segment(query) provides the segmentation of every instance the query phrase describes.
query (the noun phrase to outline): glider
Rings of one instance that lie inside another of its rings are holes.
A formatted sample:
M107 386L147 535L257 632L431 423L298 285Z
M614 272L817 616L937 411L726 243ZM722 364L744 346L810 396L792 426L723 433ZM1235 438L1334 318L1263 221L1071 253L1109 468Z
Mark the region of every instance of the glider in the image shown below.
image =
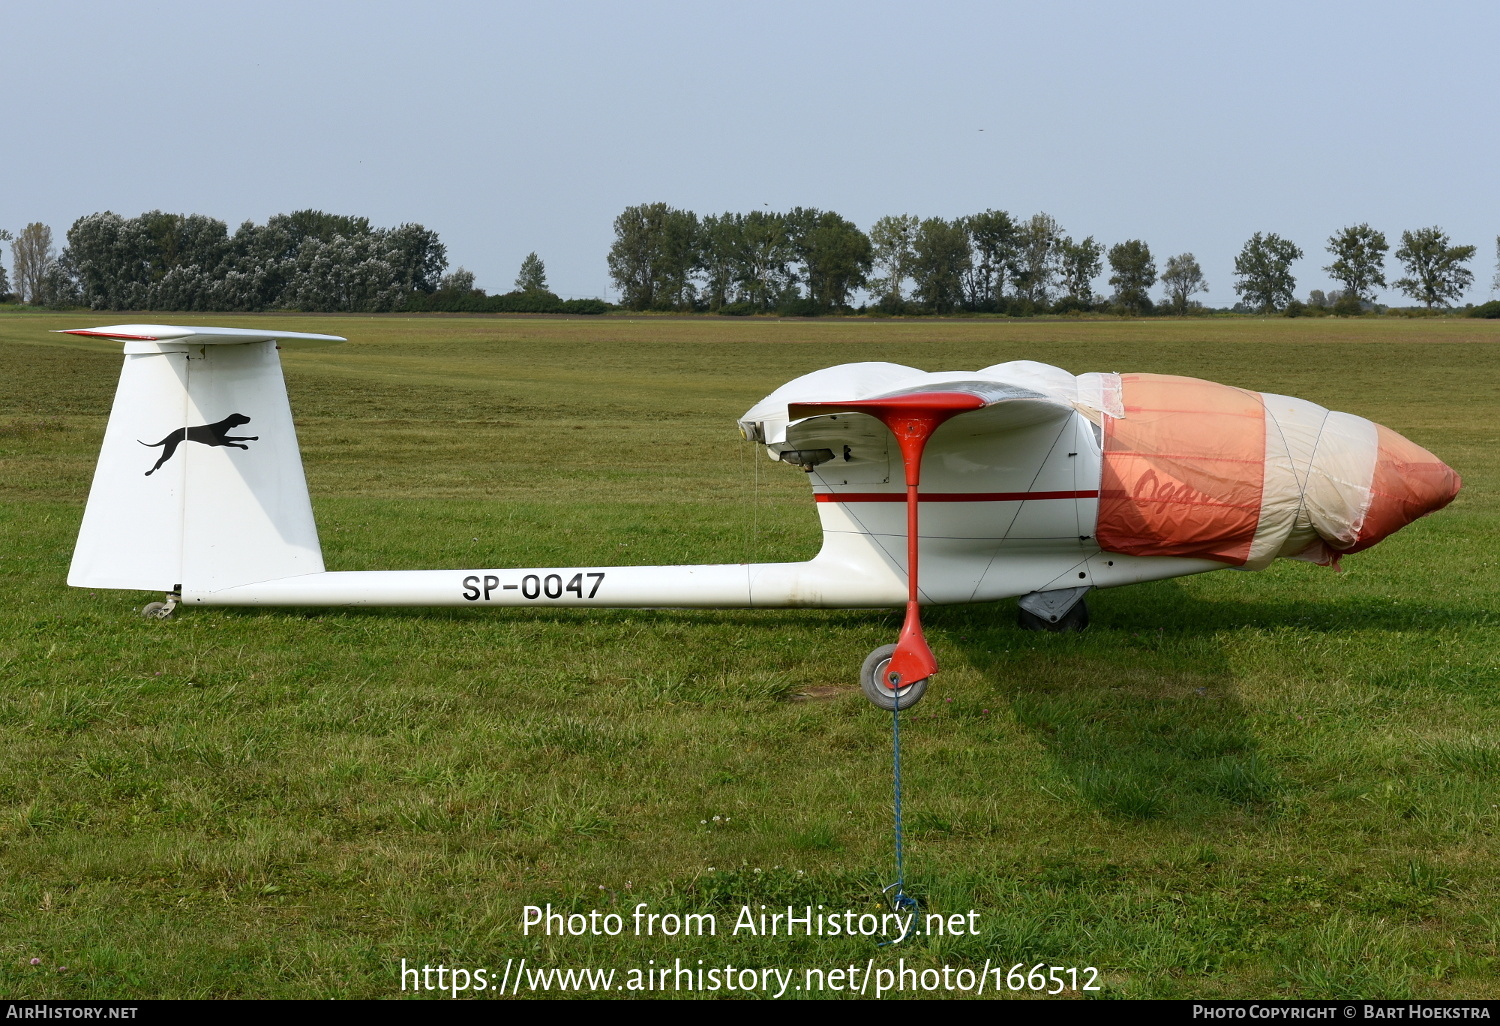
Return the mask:
M972 371L930 373L890 363L849 363L794 378L749 409L738 421L742 435L808 475L823 530L822 550L806 562L714 565L505 568L329 572L324 566L280 365L280 348L337 344L342 337L291 332L159 325L117 325L66 332L124 342L124 364L68 577L70 586L165 592L147 615L169 616L178 604L228 606L904 607L907 615L898 640L871 653L860 674L864 694L883 709L907 708L921 698L938 667L919 623L922 606L1020 598L1022 626L1058 630L1085 626L1087 591L1234 567L1258 571L1280 556L1330 565L1453 501L1461 484L1458 474L1429 452L1381 425L1299 399L1171 375L1069 372L1027 360Z

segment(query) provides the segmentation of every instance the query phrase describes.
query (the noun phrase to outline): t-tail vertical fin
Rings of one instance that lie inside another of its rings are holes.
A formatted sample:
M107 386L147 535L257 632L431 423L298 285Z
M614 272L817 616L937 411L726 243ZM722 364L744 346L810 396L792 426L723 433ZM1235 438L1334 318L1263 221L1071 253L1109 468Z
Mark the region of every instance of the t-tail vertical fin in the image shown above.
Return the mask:
M68 578L72 586L203 593L323 571L323 563L277 350L282 346L340 343L340 337L287 332L155 325L123 325L70 332L125 341L125 361Z

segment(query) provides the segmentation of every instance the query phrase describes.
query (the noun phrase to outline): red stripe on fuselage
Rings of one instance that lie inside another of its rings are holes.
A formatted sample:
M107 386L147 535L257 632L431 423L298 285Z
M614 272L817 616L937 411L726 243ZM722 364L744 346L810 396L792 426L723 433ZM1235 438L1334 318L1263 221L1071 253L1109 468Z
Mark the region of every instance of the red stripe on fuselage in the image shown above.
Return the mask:
M993 493L919 493L919 501L930 502L992 502L1097 498L1100 493L1096 490L1081 491L1060 491ZM815 493L815 501L824 503L873 502L903 502L907 499L905 493Z

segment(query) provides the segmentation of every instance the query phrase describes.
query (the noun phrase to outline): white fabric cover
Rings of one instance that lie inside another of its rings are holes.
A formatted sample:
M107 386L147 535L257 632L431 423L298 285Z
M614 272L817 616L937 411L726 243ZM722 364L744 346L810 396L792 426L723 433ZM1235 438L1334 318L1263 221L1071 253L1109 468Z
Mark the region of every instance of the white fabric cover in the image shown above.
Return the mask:
M1245 569L1262 569L1277 557L1308 558L1316 562L1328 562L1333 552L1353 546L1369 506L1378 445L1375 423L1350 414L1331 411L1305 400L1271 393L1260 393L1265 406L1266 455L1261 516Z

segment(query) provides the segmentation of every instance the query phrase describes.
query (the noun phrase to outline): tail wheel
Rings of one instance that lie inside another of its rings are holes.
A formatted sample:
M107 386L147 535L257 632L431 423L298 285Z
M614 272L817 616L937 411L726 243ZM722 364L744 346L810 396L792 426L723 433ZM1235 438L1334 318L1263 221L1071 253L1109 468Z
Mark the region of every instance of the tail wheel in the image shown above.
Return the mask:
M872 651L864 662L860 674L861 689L868 700L877 707L890 712L898 707L905 710L917 704L924 696L931 678L925 678L895 689L885 682L885 674L896 648L895 644L888 644Z

